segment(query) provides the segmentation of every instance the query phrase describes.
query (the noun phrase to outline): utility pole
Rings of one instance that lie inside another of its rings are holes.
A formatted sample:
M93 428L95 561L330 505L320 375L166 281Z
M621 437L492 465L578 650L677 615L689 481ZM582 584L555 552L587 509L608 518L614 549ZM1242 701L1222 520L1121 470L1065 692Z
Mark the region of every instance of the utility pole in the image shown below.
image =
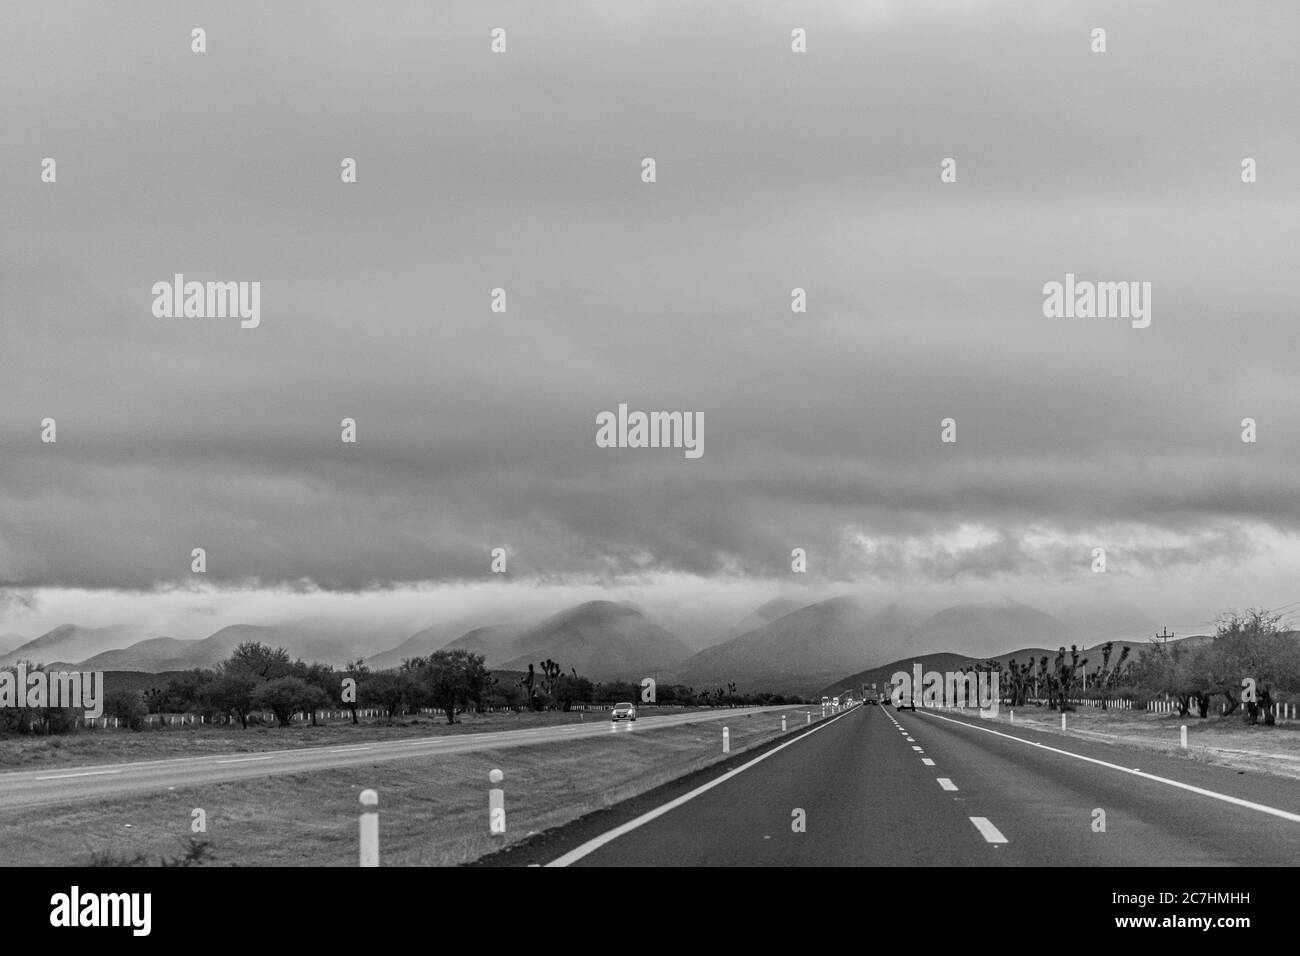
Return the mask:
M1175 637L1175 635L1169 633L1167 627L1163 627L1161 633L1154 636L1154 639L1164 645L1166 645L1171 638Z

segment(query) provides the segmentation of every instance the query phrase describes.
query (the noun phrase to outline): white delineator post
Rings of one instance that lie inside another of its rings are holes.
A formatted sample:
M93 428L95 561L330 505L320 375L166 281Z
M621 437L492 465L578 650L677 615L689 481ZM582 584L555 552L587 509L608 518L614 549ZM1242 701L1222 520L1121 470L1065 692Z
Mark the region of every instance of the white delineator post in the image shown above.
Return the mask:
M1180 745L1182 749L1188 749L1187 725L1180 725Z
M1064 731L1067 729L1066 714L1063 712L1061 715L1061 730Z
M810 724L811 720L811 712L807 710L806 715L806 724Z
M499 786L503 780L503 772L499 769L493 769L489 775L489 781L493 786L489 792L489 806L490 832L494 835L504 835L506 831L506 825L504 801L504 790Z
M360 817L360 867L379 867L378 794L374 789L366 789L359 795L363 811Z
M1009 709L1009 722L1014 723L1014 709Z
M729 728L724 726L722 730L722 751L727 754L730 750Z
M787 720L786 715L783 714L781 718L781 729L783 733L787 731Z

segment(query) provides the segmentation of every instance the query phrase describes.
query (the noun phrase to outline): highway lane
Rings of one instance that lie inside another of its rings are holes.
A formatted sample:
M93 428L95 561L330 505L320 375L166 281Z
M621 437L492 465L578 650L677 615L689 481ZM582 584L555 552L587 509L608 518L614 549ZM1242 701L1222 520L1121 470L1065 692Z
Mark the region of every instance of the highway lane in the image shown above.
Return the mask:
M1019 837L1006 845L1006 861L1022 865L1052 865L1064 861L1085 865L1221 866L1227 864L1295 865L1300 858L1300 787L1294 779L1251 773L1097 741L983 722L977 716L920 710L899 712L897 718L935 761L937 769L957 781L964 799L996 818L1006 834ZM1257 804L1265 810L1226 801L1224 797ZM1093 821L1102 822L1097 810L1104 811L1104 832ZM1266 811L1290 814L1291 819Z
M860 707L842 714L710 790L573 861L580 865L741 865L764 866L815 865L915 865L994 861L996 851L940 787L880 707ZM806 832L795 832L794 810L805 811Z
M282 774L300 773L390 761L583 739L611 734L611 720L596 720L579 723L505 731L425 737L351 744L343 743L260 753L239 753L88 766L72 766L0 773L0 810L70 802ZM642 717L634 723L619 722L616 733L652 733L658 729L710 721L745 719L749 715L786 711L801 721L807 708L768 706ZM813 709L815 717L820 716L820 707Z
M550 861L551 865L1153 865L1163 866L1292 865L1300 858L1300 790L1294 780L1251 774L1125 747L980 722L979 717L860 706L644 823L643 817L570 848ZM795 807L806 811L806 833L795 832L791 825ZM1105 810L1105 832L1094 831L1097 809Z

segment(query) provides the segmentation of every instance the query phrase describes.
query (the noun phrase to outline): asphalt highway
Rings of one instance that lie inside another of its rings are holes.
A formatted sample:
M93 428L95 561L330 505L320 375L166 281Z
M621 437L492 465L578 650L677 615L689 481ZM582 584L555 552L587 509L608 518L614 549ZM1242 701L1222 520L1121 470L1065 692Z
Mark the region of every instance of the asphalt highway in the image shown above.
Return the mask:
M1171 756L982 721L977 715L864 706L843 713L607 832L577 836L573 846L555 854L546 865L790 866L795 865L983 865L1156 866L1293 865L1300 860L1300 787L1295 780L1242 772Z

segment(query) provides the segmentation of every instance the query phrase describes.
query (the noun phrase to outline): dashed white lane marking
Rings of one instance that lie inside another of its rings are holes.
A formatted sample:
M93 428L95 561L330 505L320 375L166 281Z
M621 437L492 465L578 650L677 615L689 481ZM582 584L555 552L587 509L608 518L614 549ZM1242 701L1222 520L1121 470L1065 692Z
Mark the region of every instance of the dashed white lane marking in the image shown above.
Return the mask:
M937 778L937 781L944 791L957 791L958 787L948 778Z
M974 730L991 734L1065 756L1098 765L1149 780L1291 821L1300 823L1300 814L1290 812L1155 775L1124 767L1109 762L1049 746L1002 732L934 714L929 716Z
M57 775L39 776L34 779L42 781L49 780L59 780L98 775L115 774L122 772L119 770L100 770Z
M976 827L987 842L995 844L1004 844L1008 842L1007 838L985 817L971 817L970 820Z
M918 752L923 752L923 750L920 746L914 745L913 744L912 749L912 750Z
M935 766L935 761L929 758L922 757L922 763L927 766Z
M644 814L586 842L545 865L547 867L566 867L626 833L630 832L704 793L798 742L806 740L816 733L833 724L851 711L845 711L819 724L802 734L763 753L749 761L694 789Z
M271 759L274 755L267 754L263 756L240 758L215 761L219 764L226 764L242 762L247 762Z

